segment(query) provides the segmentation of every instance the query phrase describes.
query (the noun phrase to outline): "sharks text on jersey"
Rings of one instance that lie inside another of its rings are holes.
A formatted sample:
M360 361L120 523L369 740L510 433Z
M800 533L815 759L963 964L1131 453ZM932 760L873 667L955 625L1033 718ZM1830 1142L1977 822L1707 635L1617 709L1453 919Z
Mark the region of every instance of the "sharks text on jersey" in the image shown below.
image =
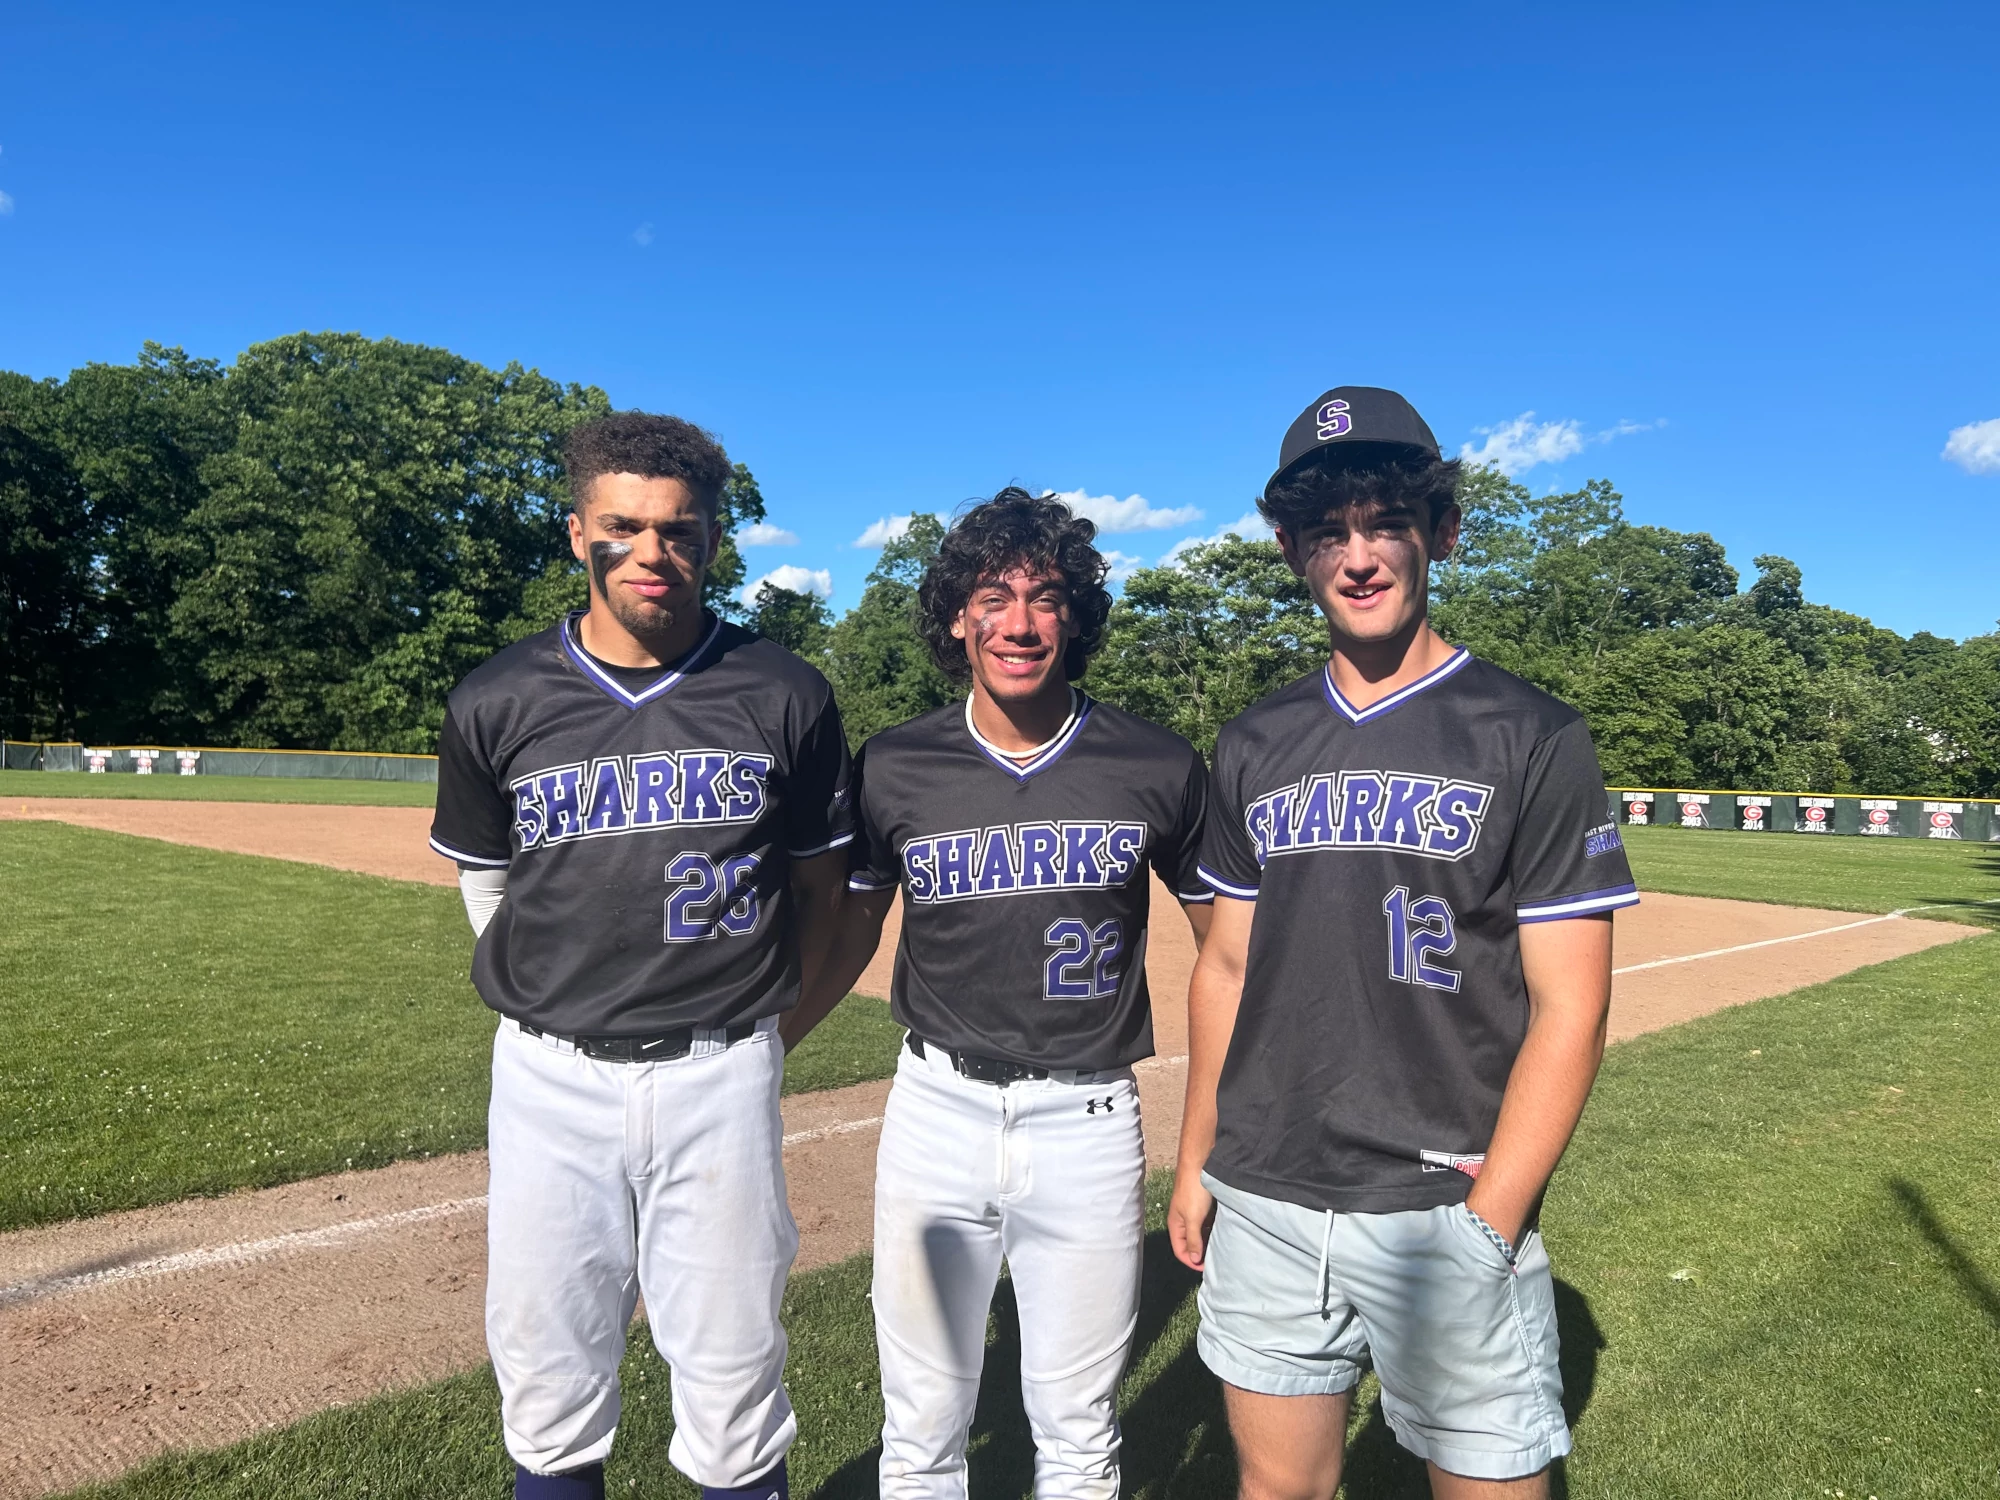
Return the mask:
M637 754L549 768L510 781L515 833L522 851L579 839L616 836L687 824L745 823L754 821L766 810L772 756L712 749Z
M1123 886L1140 872L1149 829L1144 823L1066 821L1025 823L959 831L911 839L901 849L909 900L925 904L1066 889L1105 889Z
M1454 862L1473 851L1494 793L1489 786L1427 774L1370 770L1349 770L1316 775L1258 796L1246 808L1244 818L1260 866L1280 855L1339 849L1395 851Z

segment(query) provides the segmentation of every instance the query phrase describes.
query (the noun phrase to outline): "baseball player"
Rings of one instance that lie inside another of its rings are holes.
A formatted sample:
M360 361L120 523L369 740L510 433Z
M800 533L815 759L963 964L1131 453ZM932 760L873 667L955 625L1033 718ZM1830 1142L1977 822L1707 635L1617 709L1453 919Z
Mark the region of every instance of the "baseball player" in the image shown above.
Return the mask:
M589 609L492 657L452 692L442 734L433 849L457 862L475 930L474 984L501 1019L495 1040L490 1115L488 1334L519 1498L599 1497L621 1406L617 1374L636 1297L643 1290L657 1348L671 1368L675 1428L669 1458L713 1500L782 1500L795 1421L781 1378L787 1346L777 1313L797 1241L782 1178L777 1021L825 952L845 873L850 766L836 709L822 676L781 648L703 611L702 578L721 541L716 505L730 465L711 436L679 419L626 412L580 426L566 441L572 548L590 571Z
M1548 1466L1571 1447L1562 1409L1551 1273L1535 1224L1542 1193L1580 1115L1601 1058L1610 985L1611 911L1638 901L1586 725L1570 707L1441 639L1426 623L1428 566L1448 555L1457 536L1456 463L1443 461L1428 426L1395 392L1346 386L1325 393L1292 424L1259 507L1328 620L1332 648L1325 668L1257 703L1221 731L1201 872L1219 898L1192 985L1187 1103L1169 1226L1177 1255L1202 1273L1198 1350L1224 1386L1244 1494L1264 1500L1330 1500L1339 1482L1350 1397L1366 1363L1378 1372L1385 1416L1403 1447L1427 1460L1436 1496L1546 1496Z
M920 586L919 623L939 667L971 685L969 697L872 737L857 760L857 835L840 935L821 982L783 1026L790 1040L837 1002L874 952L892 893L900 885L904 912L892 990L893 1016L910 1030L885 1111L876 1182L873 1300L886 1415L879 1474L883 1500L958 1499L967 1493L966 1446L979 1386L988 1314L1003 1256L1010 1266L1019 1305L1023 1401L1037 1448L1035 1491L1040 1500L1113 1500L1120 1488L1115 1393L1134 1337L1141 1270L1144 1150L1132 1064L1154 1050L1145 967L1150 867L1180 896L1199 935L1212 897L1194 870L1206 794L1205 764L1185 739L1088 697L1072 686L1100 641L1110 602L1092 526L1057 501L1009 488L956 521Z

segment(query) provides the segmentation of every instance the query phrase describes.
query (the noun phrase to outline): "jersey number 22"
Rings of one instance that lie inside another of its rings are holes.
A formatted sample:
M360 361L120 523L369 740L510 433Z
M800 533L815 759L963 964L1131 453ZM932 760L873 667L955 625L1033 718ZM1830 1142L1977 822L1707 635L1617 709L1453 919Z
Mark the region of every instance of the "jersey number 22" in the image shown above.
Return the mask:
M1118 920L1103 921L1093 929L1080 919L1061 919L1048 926L1044 941L1056 950L1044 962L1046 1000L1080 1000L1111 997L1119 993L1122 976L1123 936Z

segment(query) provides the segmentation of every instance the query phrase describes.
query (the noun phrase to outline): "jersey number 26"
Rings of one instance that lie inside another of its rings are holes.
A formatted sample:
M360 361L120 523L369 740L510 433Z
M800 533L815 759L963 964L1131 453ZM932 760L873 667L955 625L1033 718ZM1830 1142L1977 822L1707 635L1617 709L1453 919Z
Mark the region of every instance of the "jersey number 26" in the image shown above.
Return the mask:
M664 940L668 942L693 942L723 936L747 936L755 931L760 914L759 898L754 883L760 856L747 854L717 860L701 852L683 852L666 866L666 880L676 887L665 900Z

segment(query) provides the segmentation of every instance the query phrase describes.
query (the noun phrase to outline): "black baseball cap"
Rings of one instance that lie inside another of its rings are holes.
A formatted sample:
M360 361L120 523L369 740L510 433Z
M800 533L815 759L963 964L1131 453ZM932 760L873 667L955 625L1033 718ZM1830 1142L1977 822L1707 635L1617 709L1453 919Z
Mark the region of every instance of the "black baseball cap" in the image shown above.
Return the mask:
M1361 386L1342 386L1324 392L1293 421L1283 438L1278 467L1265 487L1267 495L1272 485L1307 461L1317 459L1328 467L1366 467L1393 460L1434 459L1441 457L1439 446L1429 427L1405 398L1392 390Z

